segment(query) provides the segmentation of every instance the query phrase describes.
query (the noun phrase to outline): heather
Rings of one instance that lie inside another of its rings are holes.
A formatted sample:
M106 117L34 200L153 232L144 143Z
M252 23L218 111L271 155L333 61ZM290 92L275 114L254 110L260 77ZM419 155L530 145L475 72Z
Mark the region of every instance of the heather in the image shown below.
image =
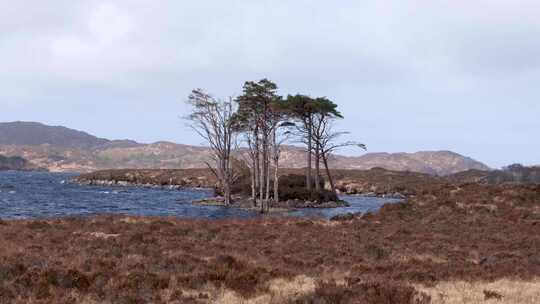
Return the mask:
M247 220L185 220L174 218L161 218L117 216L7 221L0 221L0 303L430 303L440 303L440 293L453 296L452 289L460 284L494 284L481 295L495 302L498 294L503 301L511 295L498 282L504 281L534 285L540 273L540 186L466 184L459 186L441 186L426 190L403 203L384 206L379 213L342 217L331 220L299 218L293 219L265 217Z

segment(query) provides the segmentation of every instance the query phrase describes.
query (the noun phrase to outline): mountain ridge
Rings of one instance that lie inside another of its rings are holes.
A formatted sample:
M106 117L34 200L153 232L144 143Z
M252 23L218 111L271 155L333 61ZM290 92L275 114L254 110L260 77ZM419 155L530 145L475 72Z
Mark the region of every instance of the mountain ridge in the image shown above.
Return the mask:
M35 165L53 171L66 171L87 172L96 170L129 168L136 169L152 168L156 169L195 168L205 167L211 152L205 147L173 143L169 141L159 141L148 145L131 140L111 140L97 137L85 132L71 129L61 126L49 126L38 122L19 122L0 123L0 155L23 157ZM451 151L421 151L413 153L392 153L382 152L368 153L361 156L332 155L331 167L338 169L370 169L378 166L390 170L419 172L435 175L446 175L472 169L481 170L491 170L488 166L473 159ZM305 168L305 154L302 147L286 146L281 161L283 167L292 168ZM236 157L243 158L242 153L238 152Z

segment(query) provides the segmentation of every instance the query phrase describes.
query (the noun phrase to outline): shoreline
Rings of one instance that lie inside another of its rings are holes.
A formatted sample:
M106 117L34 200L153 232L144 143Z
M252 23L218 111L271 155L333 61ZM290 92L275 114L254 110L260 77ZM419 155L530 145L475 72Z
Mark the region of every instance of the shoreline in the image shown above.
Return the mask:
M270 206L267 211L271 213L287 212L304 209L328 209L350 207L350 204L343 200L335 202L334 201L321 203L299 200L287 200L289 201L270 202ZM230 208L234 208L251 211L260 211L260 206L253 206L251 198L241 197L235 197L232 204L228 206L223 203L223 198L218 196L194 201L191 204L206 206L216 206Z
M85 180L81 181L76 178L71 181L79 185L97 186L103 186L124 188L127 187L139 187L153 189L176 190L187 189L205 191L215 191L211 188L182 185L164 185L132 183L125 181L101 180ZM334 201L330 202L318 203L300 200L279 201L276 206L273 201L268 211L269 213L289 212L300 209L326 209L346 207L351 206L347 202L343 200L335 202ZM214 196L203 199L192 201L191 204L203 206L214 206L240 209L250 211L260 211L260 207L253 206L250 198L238 196L233 198L233 203L228 206L223 203L223 198L219 196Z
M128 187L137 187L153 189L176 190L181 190L185 189L205 191L214 191L215 189L208 187L201 187L193 185L161 185L150 183L134 183L126 181L104 180L94 180L82 179L76 177L70 181L81 185L117 187L121 188ZM344 200L319 203L295 199L295 200L280 201L277 205L271 206L268 212L273 213L287 212L304 209L328 209L350 207L350 204ZM234 203L228 206L222 203L222 197L218 196L214 196L203 199L190 202L195 205L208 206L214 206L232 208L236 208L242 210L260 212L260 207L253 206L248 197L237 197L233 199ZM339 193L339 196L374 198L400 200L404 200L415 197L413 195L406 196L400 193L388 194L390 193L380 194L370 192L365 193Z
M114 180L88 179L78 176L70 180L70 181L77 184L91 186L127 187L136 187L158 189L176 190L189 189L213 191L216 190L212 187L208 186L201 186L197 183L193 184L188 183L183 185L175 184L170 184L160 185L156 183L139 183L120 180ZM399 192L386 193L364 192L343 192L338 189L338 195L342 196L374 198L399 199L404 200L415 196L412 194L406 195Z
M90 186L103 186L124 188L125 187L130 187L149 188L154 189L175 190L190 189L194 190L209 191L214 191L215 189L211 187L207 186L187 185L177 185L173 184L167 185L161 185L150 183L134 183L126 181L104 180L90 180L82 179L82 180L76 177L72 179L71 178L70 182L81 185Z

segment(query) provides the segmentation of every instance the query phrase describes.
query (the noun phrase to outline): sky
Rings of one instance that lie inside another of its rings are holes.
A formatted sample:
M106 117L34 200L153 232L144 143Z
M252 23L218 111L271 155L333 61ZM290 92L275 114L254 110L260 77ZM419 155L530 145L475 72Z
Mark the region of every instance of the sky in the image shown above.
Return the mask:
M230 1L124 0L111 1L91 0L0 0L0 121L35 121L78 129L109 139L133 139L141 142L170 141L188 144L203 143L182 120L189 110L184 102L192 89L203 88L220 98L241 95L243 81L267 78L277 83L282 95L299 93L314 96L325 96L337 103L345 118L337 124L336 129L350 131L349 139L366 143L370 152L413 152L421 150L451 150L474 158L496 168L513 163L540 164L540 0L374 0L328 1L318 0ZM361 151L347 150L343 154L360 155Z

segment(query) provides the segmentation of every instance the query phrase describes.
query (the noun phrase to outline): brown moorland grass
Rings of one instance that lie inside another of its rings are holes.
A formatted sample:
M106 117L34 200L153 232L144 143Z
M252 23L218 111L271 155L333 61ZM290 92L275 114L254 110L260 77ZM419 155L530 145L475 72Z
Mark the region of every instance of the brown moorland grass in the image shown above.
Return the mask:
M422 191L404 203L384 206L379 213L345 217L341 220L266 218L246 220L221 220L217 221L115 216L80 218L0 221L0 303L374 303L500 303L511 303L512 299L539 299L538 280L540 276L540 186L526 186L465 184L460 186L442 186Z

